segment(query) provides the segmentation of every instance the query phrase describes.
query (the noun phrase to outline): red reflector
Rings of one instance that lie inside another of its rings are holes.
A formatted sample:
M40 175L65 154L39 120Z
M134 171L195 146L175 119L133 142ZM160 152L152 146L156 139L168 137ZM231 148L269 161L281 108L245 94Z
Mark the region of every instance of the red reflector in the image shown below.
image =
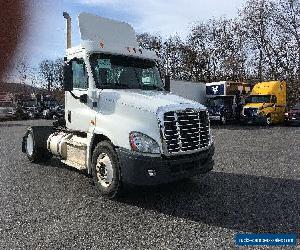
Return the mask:
M137 150L137 147L135 143L135 139L133 134L130 134L130 145L132 150L135 151Z

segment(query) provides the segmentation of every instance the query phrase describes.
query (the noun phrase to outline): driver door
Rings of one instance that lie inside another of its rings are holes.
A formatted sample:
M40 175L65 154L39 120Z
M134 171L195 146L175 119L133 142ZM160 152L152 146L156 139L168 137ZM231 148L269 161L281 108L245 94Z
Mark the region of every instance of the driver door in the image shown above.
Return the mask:
M66 92L65 98L66 98L65 116L66 122L67 127L72 130L80 131L84 132L88 132L90 124L90 121L92 118L91 102L88 97L87 103L80 102L80 100L76 98L82 95L87 94L88 86L88 75L85 64L83 59L77 59L70 62L72 66L73 76L73 91L74 97L70 92Z

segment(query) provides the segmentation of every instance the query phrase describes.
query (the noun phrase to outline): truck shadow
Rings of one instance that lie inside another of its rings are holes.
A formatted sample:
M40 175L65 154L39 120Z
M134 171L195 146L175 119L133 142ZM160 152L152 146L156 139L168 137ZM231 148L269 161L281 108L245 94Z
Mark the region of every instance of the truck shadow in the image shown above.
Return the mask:
M152 188L148 187L138 188L131 190L130 194L120 198L120 202L159 212L167 215L204 223L215 226L247 232L283 233L284 232L299 232L300 224L300 185L299 181L295 180L284 179L228 173L216 172L212 172L205 176L186 182L175 183Z
M0 128L9 127L24 127L29 125L18 123L1 123L1 120L0 123Z

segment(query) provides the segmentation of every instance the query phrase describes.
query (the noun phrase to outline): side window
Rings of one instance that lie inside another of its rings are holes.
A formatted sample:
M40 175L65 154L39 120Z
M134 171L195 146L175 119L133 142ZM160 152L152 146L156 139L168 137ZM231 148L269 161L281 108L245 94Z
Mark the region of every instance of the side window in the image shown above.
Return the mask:
M88 77L84 61L72 61L73 80L73 87L76 88L87 89L88 87Z
M159 72L155 72L152 68L150 69L143 69L142 72L142 83L145 85L155 85L160 84L157 81L157 79L161 79L154 74L158 73Z

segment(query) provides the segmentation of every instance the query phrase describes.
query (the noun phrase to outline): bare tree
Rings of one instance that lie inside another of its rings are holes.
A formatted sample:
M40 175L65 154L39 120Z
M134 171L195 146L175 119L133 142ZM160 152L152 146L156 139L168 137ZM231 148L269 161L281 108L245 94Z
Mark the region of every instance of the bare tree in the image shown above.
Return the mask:
M54 67L55 77L54 77L56 85L55 85L57 89L61 90L63 87L63 68L64 62L62 58L58 58L60 59L56 59L54 63Z
M28 82L32 87L36 88L41 87L41 81L40 77L39 70L38 68L33 68L33 67L29 69L28 78Z
M29 72L29 68L30 69L28 64L26 58L24 58L22 59L16 63L15 69L17 74L17 78L19 82L22 86L24 92L28 91L27 90L26 85L28 77ZM17 91L16 89L15 91Z
M241 12L241 17L242 23L244 27L247 32L247 36L251 45L252 53L254 53L254 56L252 56L252 60L258 61L257 70L257 77L261 82L264 78L264 64L266 61L266 57L270 56L267 52L267 46L270 40L271 40L270 35L271 37L270 29L272 25L271 21L272 11L274 11L274 5L272 1L266 0L254 0L252 1L247 1L247 2L244 8Z

